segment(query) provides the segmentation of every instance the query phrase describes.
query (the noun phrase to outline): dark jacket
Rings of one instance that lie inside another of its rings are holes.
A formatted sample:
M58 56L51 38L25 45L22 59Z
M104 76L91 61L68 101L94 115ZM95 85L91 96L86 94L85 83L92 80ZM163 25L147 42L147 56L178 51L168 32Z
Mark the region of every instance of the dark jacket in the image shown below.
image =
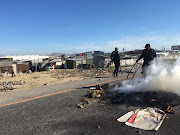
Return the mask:
M114 62L119 62L120 60L120 56L118 51L113 51L111 54L111 60Z
M157 57L155 50L150 48L149 50L145 49L144 49L142 53L138 59L138 62L142 57L144 60L144 64L149 64L150 60L151 61L156 57Z

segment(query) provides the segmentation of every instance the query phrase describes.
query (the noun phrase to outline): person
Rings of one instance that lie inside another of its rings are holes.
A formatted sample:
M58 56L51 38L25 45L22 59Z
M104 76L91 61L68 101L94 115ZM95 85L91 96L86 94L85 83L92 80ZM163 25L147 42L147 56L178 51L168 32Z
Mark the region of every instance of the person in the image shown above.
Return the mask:
M145 45L145 48L138 59L137 58L136 63L141 59L143 58L144 61L142 67L142 72L141 72L144 77L146 76L147 68L150 64L152 60L156 57L157 57L155 50L151 48L149 43Z
M41 66L42 66L40 62L38 66L38 71L41 72Z
M35 72L37 72L37 65L35 65Z
M15 77L14 69L13 66L11 70L12 74L12 77Z
M67 69L67 62L65 62L64 65L64 69Z
M111 61L114 62L115 66L115 69L113 73L113 77L117 77L118 76L118 72L120 65L120 57L117 46L115 49L111 54Z
M19 76L21 76L20 73L21 73L21 69L19 69L18 72L19 72Z

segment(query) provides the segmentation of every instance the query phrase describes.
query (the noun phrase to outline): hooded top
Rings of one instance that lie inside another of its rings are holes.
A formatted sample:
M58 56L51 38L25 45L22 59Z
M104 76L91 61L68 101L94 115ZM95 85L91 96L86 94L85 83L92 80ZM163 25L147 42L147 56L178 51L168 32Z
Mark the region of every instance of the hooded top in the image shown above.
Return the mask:
M138 62L142 57L144 59L144 63L148 63L154 59L156 57L157 57L156 53L154 49L150 48L149 50L145 49L144 49L142 53L138 59Z
M111 60L114 62L119 62L120 60L120 56L118 51L113 51L111 54Z

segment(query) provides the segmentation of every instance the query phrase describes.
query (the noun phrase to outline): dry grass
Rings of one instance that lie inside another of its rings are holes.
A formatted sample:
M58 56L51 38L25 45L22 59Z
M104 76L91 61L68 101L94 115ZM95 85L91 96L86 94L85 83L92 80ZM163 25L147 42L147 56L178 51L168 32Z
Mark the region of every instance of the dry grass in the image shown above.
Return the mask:
M96 102L99 101L105 97L109 94L109 85L107 84L102 84L104 85L99 85L101 86L97 85L96 88L101 90L90 90L88 94L84 97L80 99L80 102L77 107L79 108L83 108L87 106L91 105L92 102Z

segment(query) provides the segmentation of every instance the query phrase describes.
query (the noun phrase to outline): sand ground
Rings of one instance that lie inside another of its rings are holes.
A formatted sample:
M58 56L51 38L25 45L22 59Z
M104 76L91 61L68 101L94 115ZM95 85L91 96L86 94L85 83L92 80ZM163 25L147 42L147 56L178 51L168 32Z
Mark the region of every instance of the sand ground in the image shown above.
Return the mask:
M13 81L11 82L19 81L23 81L25 82L24 85L13 85L13 90L18 89L22 89L35 88L40 87L46 85L50 85L69 82L85 79L84 78L94 77L98 77L99 75L103 76L101 75L111 74L113 70L112 68L108 68L110 69L100 70L100 71L96 69L87 70L73 69L59 69L47 71L38 72L28 73L24 73L16 74L16 76L12 78L10 74L8 77L1 77L0 79L0 83L2 86L3 82L8 82Z

